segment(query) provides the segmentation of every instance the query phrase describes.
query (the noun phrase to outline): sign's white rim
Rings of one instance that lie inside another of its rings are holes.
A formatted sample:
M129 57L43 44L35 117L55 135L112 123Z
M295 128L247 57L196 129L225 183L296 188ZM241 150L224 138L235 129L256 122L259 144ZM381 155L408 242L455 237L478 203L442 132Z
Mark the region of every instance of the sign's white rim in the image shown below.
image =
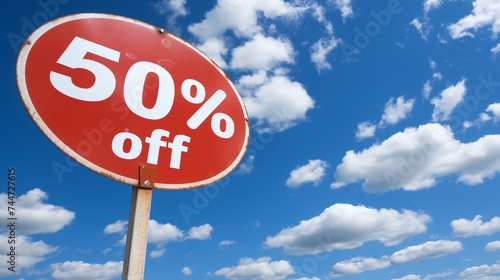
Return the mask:
M118 20L143 26L155 30L161 30L152 25L133 19L117 15L94 13L82 13L65 16L58 18L43 25L34 31L25 41L18 55L16 70L17 81L20 94L25 107L33 120L46 137L62 151L76 161L90 169L109 178L134 186L139 186L138 178L139 170L136 178L132 178L121 175L101 167L93 163L81 156L69 147L54 134L41 118L31 100L27 87L25 73L26 75L26 64L31 48L41 36L56 26L72 21L82 19L97 19L101 18ZM222 172L204 180L194 182L179 184L171 184L155 182L153 188L167 190L182 190L202 187L213 183L223 178L236 168L244 156L249 142L249 120L246 108L238 91L232 82L217 64L210 58L191 44L176 36L165 31L166 35L180 42L198 53L213 65L226 79L236 94L243 111L246 123L244 142L239 154L232 163Z

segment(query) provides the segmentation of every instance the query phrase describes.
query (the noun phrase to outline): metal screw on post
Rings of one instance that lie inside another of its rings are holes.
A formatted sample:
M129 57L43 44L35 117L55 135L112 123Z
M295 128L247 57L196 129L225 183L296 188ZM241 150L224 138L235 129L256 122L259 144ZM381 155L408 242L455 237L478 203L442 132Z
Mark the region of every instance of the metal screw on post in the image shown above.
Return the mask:
M156 169L140 166L139 169L139 186L133 186L131 206L130 210L127 236L124 262L122 274L122 280L139 280L143 279L148 235L148 226L150 214L152 191Z

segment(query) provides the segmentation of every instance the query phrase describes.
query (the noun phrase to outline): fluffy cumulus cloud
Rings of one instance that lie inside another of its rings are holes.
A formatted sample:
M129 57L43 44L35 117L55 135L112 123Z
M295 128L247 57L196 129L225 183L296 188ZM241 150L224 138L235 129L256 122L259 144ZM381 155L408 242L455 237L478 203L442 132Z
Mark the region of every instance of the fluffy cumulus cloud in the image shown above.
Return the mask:
M336 263L333 267L333 271L332 278L363 273L366 271L383 269L395 264L403 264L416 261L441 257L456 253L463 249L462 244L458 241L439 240L437 241L430 241L419 245L411 246L393 253L391 256L384 256L378 259L372 258L358 257ZM441 273L428 275L423 278L419 275L410 274L402 278L394 279L392 280L416 280L448 277L454 273L450 271Z
M487 107L486 112L491 112L493 114L494 120L500 120L500 103L494 103L492 104L491 104Z
M123 233L127 230L128 221L120 220L119 220L114 223L110 224L109 224L106 226L103 232L106 234Z
M443 256L457 253L463 249L461 242L457 241L439 240L437 241L430 241L419 245L411 246L396 252L390 256L391 262L395 264L401 264L420 260L425 259L442 257Z
M311 61L318 71L331 69L331 65L328 61L328 56L337 46L339 41L334 37L332 24L325 18L325 8L317 3L308 1L259 0L255 1L228 1L218 0L214 8L207 13L202 21L193 24L188 27L188 31L196 37L199 41L198 47L208 55L220 66L234 71L238 82L237 86L244 99L250 118L255 119L255 128L258 133L279 132L288 129L306 119L306 113L314 107L314 102L304 86L290 75L288 67L294 64L296 55L293 44L286 36L282 35L277 27L278 22L290 24L292 18L294 22L300 23L305 14L312 14L317 22L326 30L326 35L315 40L310 49ZM331 1L346 17L352 13L350 0ZM254 79L253 84L244 84L248 77L263 78L257 83Z
M264 78L259 86L249 85L240 87L249 116L257 120L255 127L257 131L262 133L271 132L279 132L294 126L300 121L305 119L307 111L314 107L314 101L308 94L302 84L291 80L286 76L279 75L268 78Z
M295 6L282 0L267 0L245 1L230 1L218 0L216 6L210 11L206 15L205 19L201 22L190 25L188 29L191 33L197 36L200 40L205 41L206 39L219 36L230 30L234 31L237 36L249 38L262 31L262 28L259 23L259 14L267 18L274 19L280 17L295 17L304 11L304 7Z
M16 251L16 263L15 267L17 272L33 266L40 262L44 261L49 255L57 251L59 247L48 245L42 241L35 241L30 237L23 235L16 235L15 243ZM4 234L0 234L0 250L0 255L5 256L10 253L8 240L8 236ZM4 277L12 274L13 273L7 269L11 266L6 261L2 261L0 264L0 277ZM4 257L1 259L5 260L8 258Z
M16 201L16 214L18 218L17 226L16 230L18 234L28 234L53 233L58 231L71 223L75 216L75 213L59 206L45 203L49 196L39 188L34 189L29 191L25 194L19 196ZM6 221L7 217L7 204L3 204L1 207L0 218ZM1 201L7 201L7 194L1 192L0 197Z
M273 280L285 279L286 277L295 273L293 268L289 262L284 260L274 261L269 257L262 257L257 259L245 258L240 259L238 265L233 267L228 267L220 269L215 272L215 276L222 276L228 279L249 279L262 280L266 279Z
M378 241L387 246L395 245L407 238L425 232L427 228L426 225L431 219L428 215L407 210L399 211L392 209L375 209L362 206L356 206L348 204L336 204L327 208L319 215L310 219L301 221L299 225L281 230L278 234L266 238L265 245L269 248L282 247L287 254L313 254L336 249L353 249L369 241Z
M408 128L401 132L397 133L381 143L376 144L360 152L348 151L344 157L341 164L337 166L335 175L336 181L330 187L338 188L350 183L361 181L363 189L368 192L383 192L397 189L401 189L413 191L431 187L435 185L438 177L454 174L458 174L458 181L471 185L482 183L484 179L492 176L500 171L500 135L486 135L474 142L462 143L455 139L450 128L433 122L416 128Z
M187 267L183 267L182 272L183 275L192 275L193 272L192 272L191 268L186 266Z
M295 169L291 172L289 177L286 182L286 186L293 188L299 188L303 184L307 183L311 183L314 185L318 185L322 180L325 175L325 171L328 166L328 162L321 160L318 159L314 160L309 160L308 164L301 166Z
M223 69L228 67L228 66L224 58L224 57L228 52L228 50L225 45L223 40L218 38L211 38L206 40L206 41L196 47L199 49L213 60L219 67L223 68Z
M448 28L453 39L458 39L467 36L474 37L474 34L470 31L472 30L476 31L477 30L484 27L491 27L491 32L495 38L500 31L500 2L496 0L475 0L473 3L473 8L472 12L455 23L450 25Z
M482 216L478 215L472 220L462 219L455 220L450 223L452 227L454 236L465 237L486 235L490 235L494 233L500 232L500 217L493 217L489 222L483 222Z
M92 264L81 261L68 261L61 263L55 263L50 266L53 271L51 275L54 279L89 280L93 280L97 279L102 280L115 279L121 275L122 271L123 263L122 261L118 262L109 261L109 262L103 264L95 263Z
M401 96L396 99L392 98L387 102L385 106L384 113L380 122L380 125L393 125L406 118L407 118L408 114L412 111L415 99L405 100L404 96Z
M465 79L462 79L460 82L447 88L441 92L439 97L435 97L430 101L434 106L434 110L432 116L433 121L444 121L449 119L452 113L456 106L462 103L464 97L467 91L465 84Z
M487 243L486 247L485 245L485 250L488 251L496 251L500 250L500 241L495 241Z
M373 137L375 136L376 128L377 130L377 125L372 123L368 121L360 123L359 123L357 127L357 132L356 130L355 136L357 140L360 140Z
M278 39L270 37L266 37L261 34L257 34L252 39L241 46L233 49L232 54L232 59L230 65L234 69L257 70L270 70L283 63L293 63L294 60L293 55L294 51L290 41L286 39Z
M151 250L148 255L152 258L158 258L164 255L167 250L165 248L166 244L170 242L181 242L187 240L194 240L192 239L203 240L210 239L213 228L210 224L206 224L192 227L188 230L187 234L176 226L169 223L163 224L155 220L150 220L148 226L148 243L156 245L155 249ZM104 234L117 234L122 237L118 244L123 246L126 242L127 225L127 221L119 220L106 226L104 230Z
M362 272L373 270L377 270L389 267L391 263L389 259L385 257L380 259L358 257L345 261L337 262L333 267L334 272L332 276L335 278L335 276L337 277L350 275L364 273Z
M500 264L495 264L491 265L486 265L474 266L466 269L459 274L460 279L471 280L496 280L500 279Z
M213 229L213 227L209 224L204 224L204 225L196 227L193 227L189 229L187 238L189 239L193 239L204 240L208 239L211 237L211 233Z
M412 110L414 105L415 99L411 99L405 100L404 96L401 96L396 99L391 97L385 105L383 114L378 124L376 124L370 121L366 121L358 124L356 134L355 132L355 137L358 141L366 138L370 138L374 137L376 132L377 128L383 128L392 125L396 124L402 120L407 118Z
M172 241L176 241L184 237L184 233L176 226L169 223L163 224L159 223L155 220L150 220L148 230L148 242L151 243L158 244L167 243Z

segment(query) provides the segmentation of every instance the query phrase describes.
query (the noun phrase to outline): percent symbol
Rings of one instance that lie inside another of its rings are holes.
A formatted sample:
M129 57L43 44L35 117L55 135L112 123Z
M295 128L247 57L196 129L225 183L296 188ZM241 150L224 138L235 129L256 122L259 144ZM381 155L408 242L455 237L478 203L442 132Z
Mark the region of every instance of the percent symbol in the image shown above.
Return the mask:
M203 85L199 82L193 79L187 79L182 83L181 90L184 99L193 104L199 104L203 103L199 109L188 119L187 123L188 127L194 130L198 128L217 108L225 99L227 95L223 90L218 90L206 101L206 91ZM211 128L214 133L221 138L228 139L232 137L234 133L234 122L231 117L224 113L216 112L211 119ZM223 129L222 125L223 121L225 124L225 129ZM192 94L192 89L194 86L194 94Z

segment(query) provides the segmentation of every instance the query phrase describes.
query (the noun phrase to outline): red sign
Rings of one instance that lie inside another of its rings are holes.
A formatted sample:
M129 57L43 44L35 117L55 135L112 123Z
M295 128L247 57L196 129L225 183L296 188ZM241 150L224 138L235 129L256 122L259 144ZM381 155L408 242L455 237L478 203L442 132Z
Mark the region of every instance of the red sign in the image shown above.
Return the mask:
M181 39L159 28L128 18L102 14L78 14L57 19L39 28L28 38L19 55L17 66L18 85L23 102L34 121L49 139L63 151L80 163L97 172L127 184L138 185L138 167L145 166L156 169L155 189L187 189L209 184L225 176L235 168L245 153L249 135L248 117L242 101L235 87L220 68L204 54Z

